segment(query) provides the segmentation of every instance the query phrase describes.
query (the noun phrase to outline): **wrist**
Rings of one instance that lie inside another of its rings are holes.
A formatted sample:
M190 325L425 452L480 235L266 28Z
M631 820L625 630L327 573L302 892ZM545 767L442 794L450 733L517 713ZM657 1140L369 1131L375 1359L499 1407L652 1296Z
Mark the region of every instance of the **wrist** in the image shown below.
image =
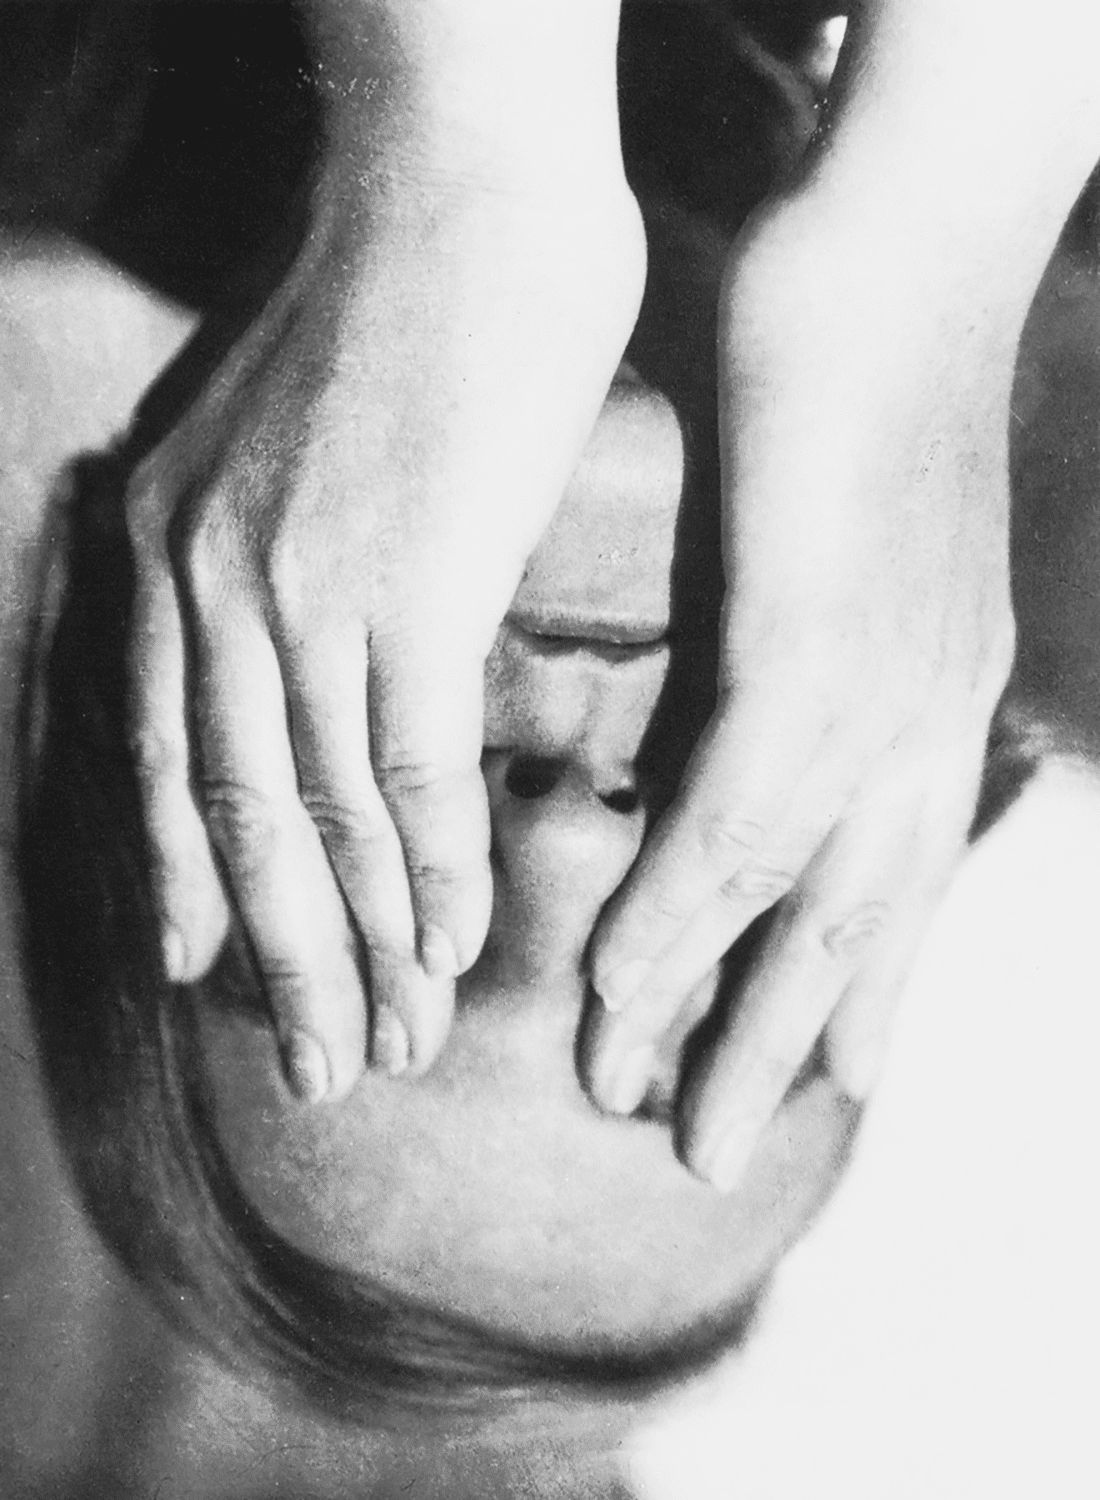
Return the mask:
M1008 228L968 224L957 230L946 220L943 203L908 200L898 206L875 180L856 180L841 172L804 177L762 206L739 237L730 263L734 293L742 281L754 299L772 298L791 312L792 297L813 304L812 320L820 323L823 303L832 304L838 320L854 318L857 324L889 330L916 349L934 341L949 344L961 329L1012 356L1061 223L1050 227L1050 242L1036 234L1034 246L1018 244Z
M983 277L923 264L921 241L894 239L892 224L878 231L848 217L850 202L824 204L809 192L770 205L748 226L731 255L722 302L720 337L724 386L722 398L776 440L771 404L823 425L822 443L843 448L842 433L858 449L865 436L888 447L888 434L926 416L940 434L979 419L992 431L1006 433L1017 349L1028 299L991 294ZM802 447L812 465L820 463L820 451L808 452L803 434L792 428L777 441L787 450Z
M1067 216L1100 152L1100 95L1093 58L1100 43L1100 9L1081 0L1052 0L1039 25L1027 0L860 0L849 30L819 133L806 157L800 182L790 192L812 196L817 212L845 219L854 238L876 240L907 264L921 256L931 283L936 273L980 277L992 298L1027 306Z
M552 191L556 183L622 176L615 75L619 0L564 0L552 7L518 4L510 0L302 0L325 114L329 156L341 157L368 172L374 164L412 174L433 174L505 191L536 181Z

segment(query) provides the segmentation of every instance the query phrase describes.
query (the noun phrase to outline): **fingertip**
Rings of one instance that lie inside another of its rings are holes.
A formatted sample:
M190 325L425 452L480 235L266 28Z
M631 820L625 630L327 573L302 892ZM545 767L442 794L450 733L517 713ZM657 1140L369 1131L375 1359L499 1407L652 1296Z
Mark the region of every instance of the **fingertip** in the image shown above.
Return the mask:
M325 1049L317 1036L302 1028L293 1028L282 1043L282 1054L285 1077L291 1092L302 1102L316 1105L331 1097L333 1090L332 1072Z
M644 1043L629 1049L623 1056L609 1049L597 1059L592 1069L590 1086L593 1099L607 1113L622 1116L632 1115L642 1104L652 1082L656 1064L656 1050L653 1044Z
M759 1139L759 1131L752 1122L741 1121L729 1126L696 1150L688 1154L687 1164L698 1177L723 1195L731 1193L743 1180Z
M581 1039L578 1064L593 1102L611 1114L634 1114L675 1055L677 1072L683 1063L683 1047L689 1034L711 1007L717 983L717 970L691 986L664 985L662 970L651 980L650 971L659 967L646 961L642 985L620 1012L613 1009L605 1001L589 1007Z
M442 928L434 924L428 924L422 931L418 946L419 962L427 978L438 983L452 983L461 970L455 944Z
M826 1057L828 1070L837 1089L855 1103L864 1103L875 1090L884 1067L888 1050L888 1036L881 1035L852 1040L830 1028L826 1035Z
M356 1028L353 1036L346 1035L337 1040L333 1038L317 1038L325 1059L328 1076L327 1089L316 1102L336 1104L347 1098L364 1073L366 1065L366 1044L362 1028Z
M207 835L188 786L182 784L146 806L152 885L159 922L161 948L166 977L173 984L191 984L204 977L215 961L229 932L230 908L216 868Z
M268 955L268 968L259 972L277 1034L286 1080L294 1096L307 1104L335 1104L346 1098L362 1076L366 1065L366 1027L365 1004L359 973L351 950L341 947L326 956L327 960L292 969L287 955Z
M407 960L399 963L374 964L371 973L372 1008L370 1046L371 1065L393 1076L420 1077L430 1069L444 1046L452 1021L455 998L454 977L429 979L421 965ZM436 953L435 958L447 968L444 955Z
M768 1117L762 1117L762 1100L751 1101L746 1095L751 1089L744 1079L738 1081L715 1071L712 1057L711 1066L693 1080L680 1108L680 1157L693 1174L721 1194L729 1194L741 1184L763 1133Z
M742 1181L770 1113L760 1094L761 1073L756 1069L740 1067L727 1038L705 1060L702 1066L689 1080L678 1109L678 1153L685 1166L702 1181L723 1195L732 1192Z
M170 984L182 984L187 982L188 972L187 950L181 932L173 926L168 925L162 929L161 940L163 961L166 976Z
M415 925L418 963L430 980L447 981L466 971L477 961L488 931L493 901L493 877L489 859L491 834L486 788L477 759L470 766L446 770L418 760L423 766L418 779L426 784L411 792L382 771L376 771L378 786L394 827L407 874L409 898Z
M301 1102L313 1106L337 1104L346 1098L362 1074L363 1067L360 1059L344 1055L343 1049L326 1045L317 1034L306 1028L295 1027L282 1039L280 1048L285 1079L292 1094Z
M627 1008L647 986L655 970L684 927L682 921L670 925L663 915L653 914L638 886L638 871L636 867L602 912L590 944L588 965L593 988L608 1012L618 1014Z
M408 1032L401 1020L389 1006L381 1005L376 1007L372 1022L371 1045L371 1062L392 1077L398 1077L408 1071L412 1055L412 1047Z
M653 961L646 959L632 959L600 966L593 979L593 986L605 1009L613 1014L620 1014L640 992L653 968Z
M411 894L417 928L417 956L420 967L428 979L435 982L450 982L470 969L479 957L487 934L492 910L493 886L486 845L485 859L450 868L445 875L436 870L431 879L422 879L413 886Z
M579 1043L578 1068L586 1090L596 1107L608 1115L627 1116L634 1114L644 1103L660 1072L659 1054L665 1047L668 1017L652 1013L619 1017L598 1004L588 1008Z
M456 976L467 973L477 961L484 947L488 932L492 906L491 883L490 877L488 897L484 902L480 902L476 920L466 922L459 930L454 943L456 970Z
M161 902L161 947L165 973L169 983L179 985L195 983L204 977L213 966L227 937L229 928L229 909L219 882L211 869L209 880L198 880L190 885L185 899L174 898L167 889ZM179 881L173 883L174 889L179 890Z
M435 1064L443 1048L452 1024L455 993L454 982L434 982L427 994L421 989L413 1015L408 1017L409 1049L408 1074L413 1077L421 1077Z

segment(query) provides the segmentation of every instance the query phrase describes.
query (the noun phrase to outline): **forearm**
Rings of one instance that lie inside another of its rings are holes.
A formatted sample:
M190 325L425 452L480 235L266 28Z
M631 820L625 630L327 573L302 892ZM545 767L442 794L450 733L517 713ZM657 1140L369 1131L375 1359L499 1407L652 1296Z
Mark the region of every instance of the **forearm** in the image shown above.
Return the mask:
M574 183L577 193L609 171L620 172L615 71L619 0L562 0L553 6L486 0L300 0L329 111L330 132L341 149L354 155L385 153L405 159L412 171L425 164L432 172L453 173L473 185L511 188L536 181L545 192Z
M1039 12L1024 0L863 0L854 13L821 135L807 163L806 191L841 215L856 215L868 240L876 235L932 288L936 277L980 276L988 297L1013 303L1021 319L1067 215L1100 151L1100 8L1090 0L1054 0Z

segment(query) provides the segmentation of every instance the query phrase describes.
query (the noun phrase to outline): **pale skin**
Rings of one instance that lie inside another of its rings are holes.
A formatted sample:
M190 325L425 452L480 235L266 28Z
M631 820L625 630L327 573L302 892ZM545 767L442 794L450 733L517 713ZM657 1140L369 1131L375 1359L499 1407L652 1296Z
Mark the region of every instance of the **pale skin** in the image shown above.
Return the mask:
M645 269L639 212L623 180L614 103L616 9L577 1L548 18L450 0L415 7L318 2L309 8L328 112L328 135L306 245L290 273L176 428L136 474L130 508L139 561L138 623L134 635L134 738L157 859L169 973L184 980L205 970L225 935L225 907L206 838L217 848L271 999L292 1083L308 1098L341 1098L360 1076L367 1051L390 1072L427 1067L446 1036L456 974L472 964L485 937L491 896L486 795L480 772L483 662L530 553L553 512L602 401L637 312ZM184 612L194 650L197 799L188 785ZM556 100L537 98L544 67L578 104L561 129ZM373 1011L368 1019L352 928L366 948ZM168 521L176 528L174 570L169 564ZM536 58L531 79L510 62Z
M266 979L291 1081L306 1098L341 1098L370 1056L391 1071L428 1067L445 1039L455 976L477 957L488 918L487 818L480 774L482 662L530 551L556 505L628 336L641 291L644 248L619 156L614 89L615 3L586 0L551 8L436 0L418 6L315 0L308 12L331 87L330 134L305 250L258 319L135 479L130 505L139 579L132 714L158 874L169 973L186 980L206 969L224 936L227 908L207 840L212 841ZM599 924L590 953L593 983L604 1004L587 1081L602 1107L629 1113L645 1092L647 1049L702 994L716 962L759 913L779 902L776 922L727 1030L687 1092L680 1126L687 1165L723 1189L735 1185L761 1131L823 1029L838 1081L857 1097L873 1085L895 999L923 929L965 846L990 718L1011 664L1007 449L1013 356L1029 303L1062 224L1100 149L1100 15L1087 0L1053 0L1032 31L1032 7L1011 0L867 0L850 25L826 127L804 171L747 225L730 257L719 338L724 558L730 591L722 627L719 705L673 802ZM197 684L191 787L184 664ZM372 996L368 1016L352 933L365 947Z

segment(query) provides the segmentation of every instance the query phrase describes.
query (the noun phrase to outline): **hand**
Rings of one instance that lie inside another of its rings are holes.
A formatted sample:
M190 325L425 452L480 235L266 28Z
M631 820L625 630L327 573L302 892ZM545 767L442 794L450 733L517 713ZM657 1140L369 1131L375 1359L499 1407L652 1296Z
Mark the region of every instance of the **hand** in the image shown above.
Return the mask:
M762 950L724 1018L720 1039L686 1083L679 1119L682 1150L691 1169L723 1189L736 1183L761 1133L823 1030L837 1084L855 1097L867 1093L880 1061L890 1013L924 928L964 849L977 795L988 726L1009 670L1014 642L1008 572L1007 423L1018 314L987 313L973 290L905 279L913 257L890 255L889 232L854 237L806 192L759 217L734 249L724 290L720 338L724 553L728 590L722 627L718 706L688 766L680 791L599 922L591 957L593 983L603 1002L588 1068L593 1094L605 1108L630 1113L646 1093L650 1049L694 998L716 994L707 976L755 917L776 908Z
M132 735L148 826L170 978L181 982L202 975L225 936L226 908L208 841L213 844L266 987L291 1083L307 1099L345 1095L364 1065L367 1024L357 945L369 969L371 1055L391 1072L427 1067L447 1032L455 976L473 962L485 935L491 898L485 789L480 773L483 663L528 557L560 497L632 328L643 281L644 250L637 210L622 178L616 144L615 171L563 184L471 181L421 162L343 152L322 178L302 253L245 333L213 364L202 351L217 329L207 329L153 405L186 375L198 393L136 466L127 503L138 578L131 655Z

